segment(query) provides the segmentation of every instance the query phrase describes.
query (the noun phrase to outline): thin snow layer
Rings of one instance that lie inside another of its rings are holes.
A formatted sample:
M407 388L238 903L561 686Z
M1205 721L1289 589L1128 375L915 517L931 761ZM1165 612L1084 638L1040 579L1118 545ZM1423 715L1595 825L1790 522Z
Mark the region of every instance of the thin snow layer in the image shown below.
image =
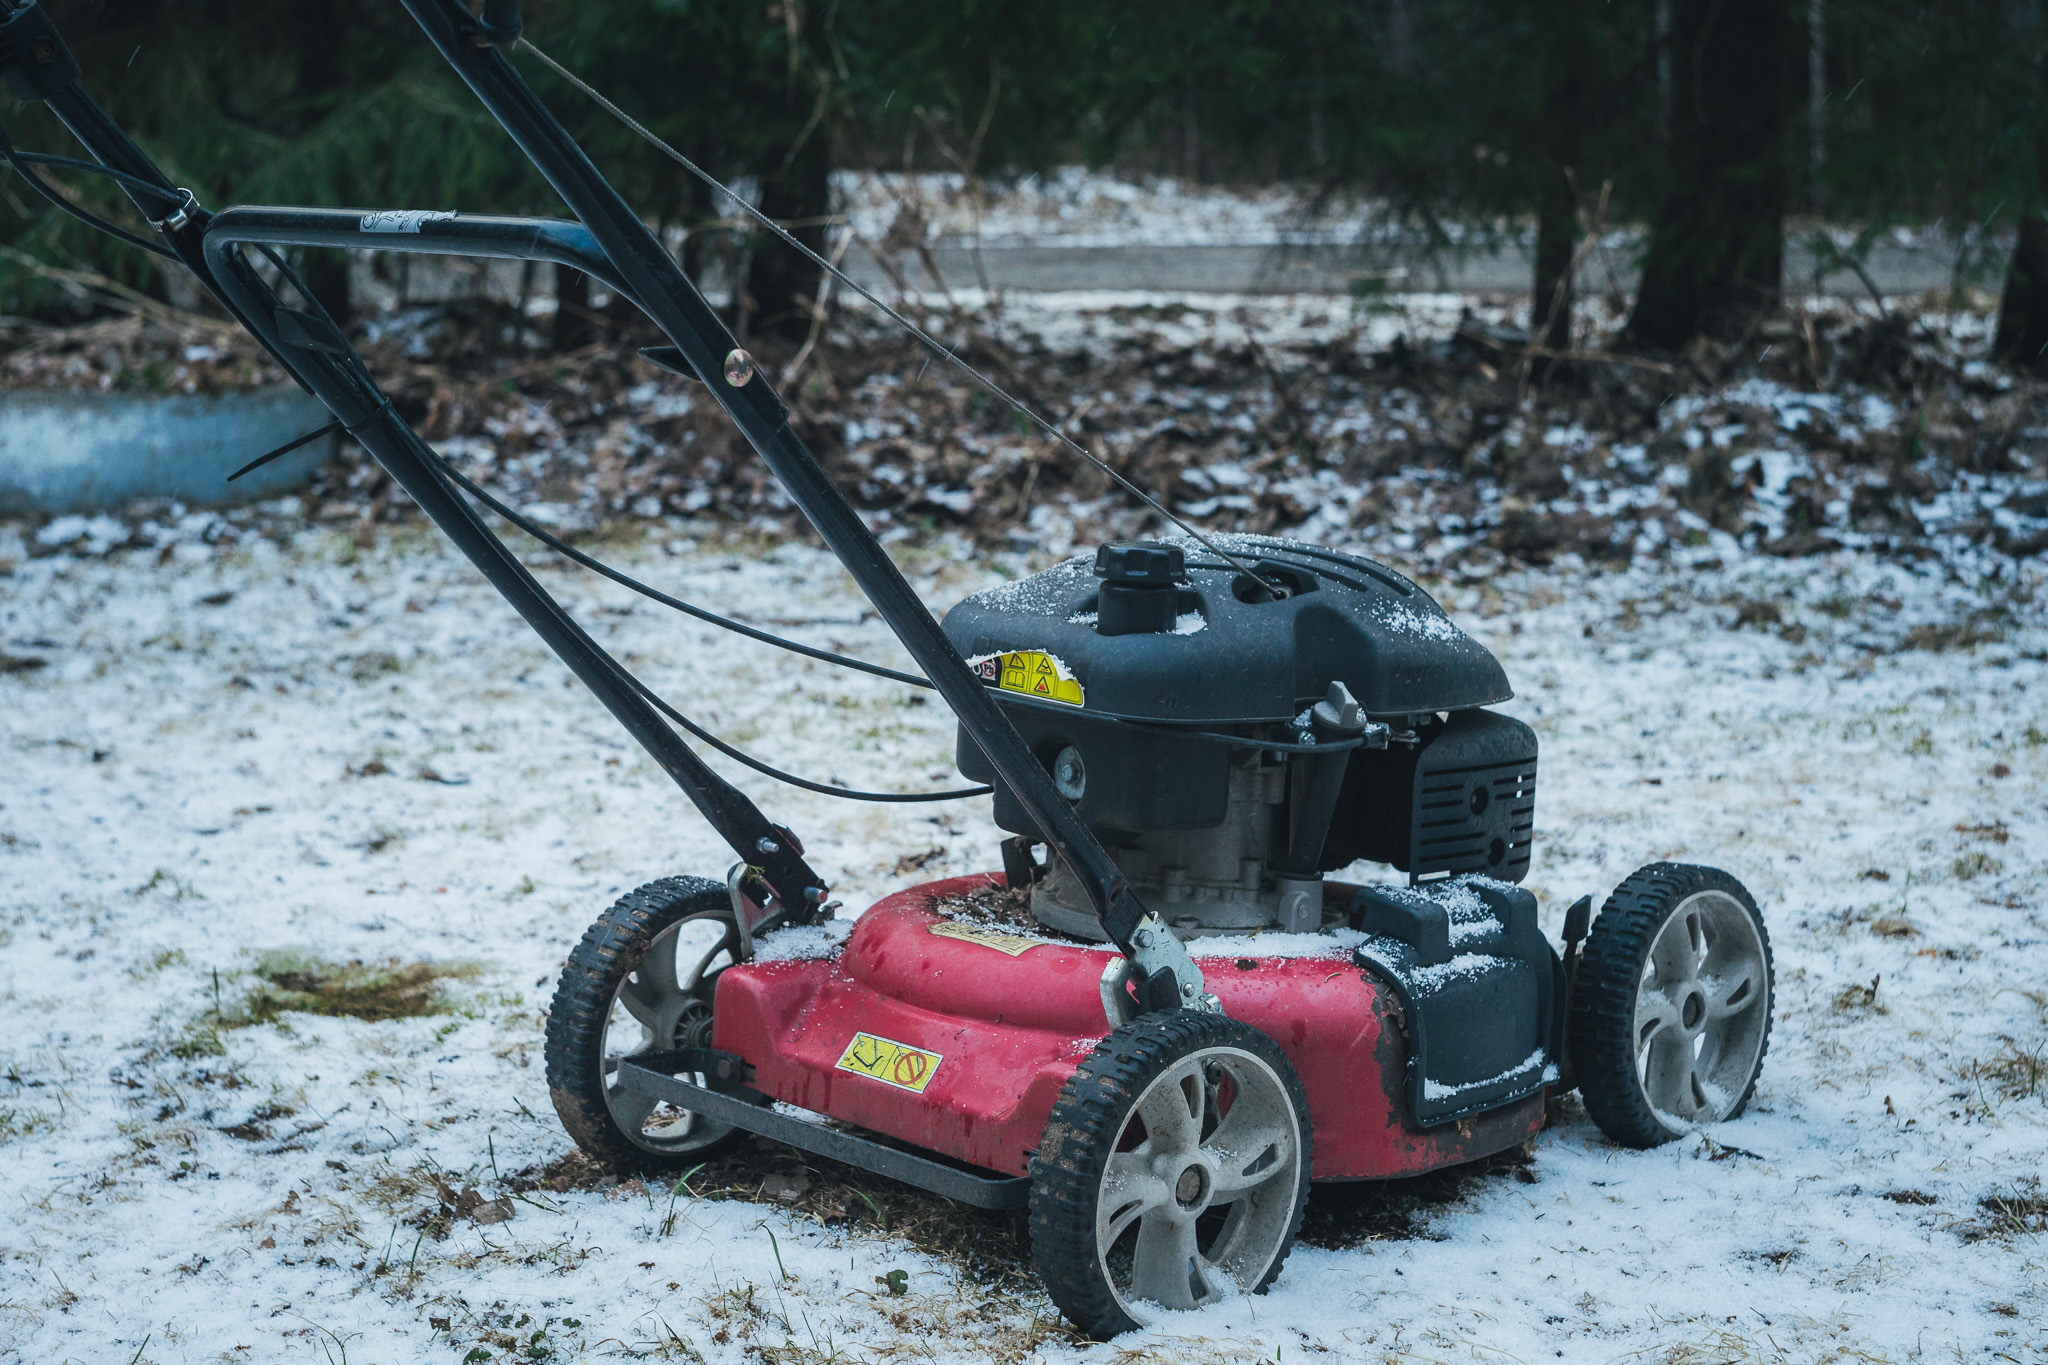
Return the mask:
M820 960L835 956L844 946L851 932L853 921L836 919L819 924L787 927L758 939L755 944L755 959L762 962L773 961Z
M512 1173L568 1152L545 1088L542 1017L562 959L597 913L634 885L676 872L716 876L732 862L677 791L461 561L423 536L356 555L339 536L226 552L34 558L1 527L0 652L48 664L0 674L0 1360L142 1362L502 1359L515 1336L531 1359L989 1360L1048 1308L868 1226L826 1227L772 1203L708 1202L639 1187L522 1191L508 1220L422 1237L425 1172L497 1199ZM2048 1243L2038 1233L2048 1098L2013 1081L2048 1042L2040 994L2048 973L2048 648L2039 578L1988 582L1840 557L1657 573L1520 575L1431 589L1504 664L1544 747L1532 887L1554 938L1568 902L1659 858L1726 865L1758 895L1779 977L1769 1064L1742 1120L1647 1152L1614 1147L1572 1102L1533 1144L1532 1184L1497 1173L1294 1253L1269 1296L1182 1315L1111 1346L1036 1345L1043 1361L1496 1359L2041 1360L2048 1350ZM951 783L952 720L919 694L723 637L537 560L599 639L718 731L810 777L907 790ZM857 909L905 882L987 868L1001 836L984 803L889 808L840 803L733 773ZM908 663L824 556L795 546L753 555L626 548L613 557L679 594L898 667ZM232 1013L260 953L280 948L345 960L474 963L448 1014L383 1022L299 1016L211 1035L216 1000ZM937 608L993 580L986 568L906 553L911 578ZM1992 643L1912 647L1986 611L1999 623ZM1732 627L1731 599L1775 601L1784 619L1770 630ZM875 1279L902 1269L909 1294L890 1298Z
M1546 1052L1539 1047L1520 1063L1494 1076L1475 1081L1449 1085L1425 1079L1422 1087L1426 1099L1449 1099L1461 1094L1500 1084L1513 1077L1521 1076L1540 1067L1546 1067L1546 1079L1549 1079Z
M1328 933L1287 933L1275 931L1238 935L1203 936L1189 941L1188 952L1197 960L1250 958L1255 959L1348 958L1353 949L1366 940L1367 935L1348 929L1340 928Z

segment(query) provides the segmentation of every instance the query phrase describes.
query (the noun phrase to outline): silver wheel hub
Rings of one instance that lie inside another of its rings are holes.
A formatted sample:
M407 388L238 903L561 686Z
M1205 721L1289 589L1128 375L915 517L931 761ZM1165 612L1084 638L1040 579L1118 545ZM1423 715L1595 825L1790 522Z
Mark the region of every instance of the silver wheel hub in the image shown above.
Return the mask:
M1768 1025L1770 986L1765 946L1747 909L1725 891L1699 891L1682 901L1660 928L1650 948L1638 987L1634 1019L1635 1065L1646 1098L1662 1120L1680 1130L1726 1119L1740 1105L1758 1065Z
M1234 1048L1212 1048L1179 1059L1150 1084L1133 1107L1107 1164L1097 1203L1096 1242L1100 1265L1123 1310L1141 1324L1155 1318L1159 1309L1188 1310L1251 1290L1263 1279L1287 1243L1301 1176L1302 1137L1292 1101L1281 1078L1261 1058Z

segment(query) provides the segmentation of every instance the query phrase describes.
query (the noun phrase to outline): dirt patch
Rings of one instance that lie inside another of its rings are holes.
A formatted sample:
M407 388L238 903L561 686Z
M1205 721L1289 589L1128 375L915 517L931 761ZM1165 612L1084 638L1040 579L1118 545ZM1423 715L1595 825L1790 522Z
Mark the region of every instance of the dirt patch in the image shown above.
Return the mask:
M2048 1231L2048 1197L2037 1180L2029 1180L2009 1190L1994 1191L1978 1200L1978 1217L1961 1227L1965 1241L2032 1239Z

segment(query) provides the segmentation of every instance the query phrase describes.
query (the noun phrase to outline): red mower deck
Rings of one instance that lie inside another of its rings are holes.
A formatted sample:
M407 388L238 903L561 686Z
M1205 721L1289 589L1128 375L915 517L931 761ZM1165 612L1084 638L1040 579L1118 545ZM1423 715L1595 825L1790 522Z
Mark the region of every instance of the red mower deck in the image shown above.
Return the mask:
M832 958L743 963L720 974L712 1045L752 1063L756 1090L782 1101L993 1171L1024 1175L1058 1095L1080 1062L1109 1033L1098 983L1116 950L1056 942L1026 932L951 919L936 906L1003 883L1001 874L984 874L913 886L884 898L859 918L842 950ZM1326 954L1301 957L1210 957L1197 939L1189 947L1227 1014L1273 1037L1303 1080L1316 1134L1313 1179L1379 1179L1414 1174L1483 1157L1523 1142L1542 1126L1545 1095L1427 1131L1404 1121L1402 1089L1409 1049L1392 996L1333 938Z

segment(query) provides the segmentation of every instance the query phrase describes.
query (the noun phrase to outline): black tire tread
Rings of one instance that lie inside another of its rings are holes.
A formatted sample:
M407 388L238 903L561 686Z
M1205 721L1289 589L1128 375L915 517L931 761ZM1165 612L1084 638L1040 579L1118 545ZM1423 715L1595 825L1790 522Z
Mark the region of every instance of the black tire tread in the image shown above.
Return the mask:
M1303 1224L1311 1171L1312 1137L1307 1099L1296 1071L1275 1042L1254 1027L1221 1015L1176 1010L1149 1014L1113 1031L1092 1051L1062 1088L1030 1165L1029 1223L1034 1264L1054 1302L1071 1322L1095 1339L1106 1339L1139 1326L1123 1310L1098 1266L1095 1244L1096 1201L1107 1158L1131 1108L1152 1080L1179 1058L1209 1046L1236 1047L1263 1058L1282 1079L1302 1123L1301 1183L1281 1253L1253 1292L1264 1293L1278 1275Z
M605 1099L601 1059L605 1028L619 984L637 965L655 938L684 918L730 905L726 885L701 877L673 876L653 881L623 895L588 928L564 965L548 1014L544 1054L550 1098L563 1125L576 1144L593 1159L619 1173L672 1169L701 1160L746 1135L737 1131L684 1157L650 1151L632 1142L618 1126Z
M1642 1150L1682 1137L1655 1114L1637 1078L1634 1039L1636 998L1643 964L1659 929L1682 901L1700 891L1717 890L1731 894L1753 917L1763 945L1767 978L1773 971L1770 941L1754 899L1737 879L1718 868L1661 861L1639 869L1622 882L1605 902L1587 940L1577 974L1568 1028L1576 1081L1585 1106L1601 1130L1615 1143ZM1769 1043L1768 1012L1762 1048L1747 1086L1727 1117L1738 1117L1753 1095ZM1765 1002L1767 1011L1776 1003L1774 988Z

